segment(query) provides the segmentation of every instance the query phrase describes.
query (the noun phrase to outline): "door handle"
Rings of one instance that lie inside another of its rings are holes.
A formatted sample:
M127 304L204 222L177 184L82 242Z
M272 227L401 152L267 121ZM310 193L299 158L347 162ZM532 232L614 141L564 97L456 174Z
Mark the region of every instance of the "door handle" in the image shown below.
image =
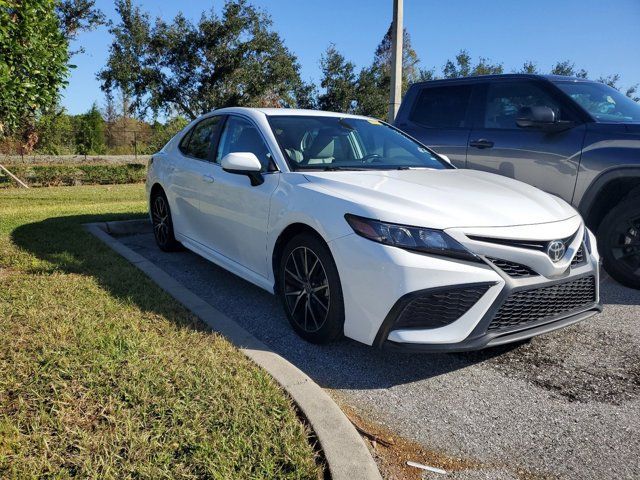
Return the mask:
M494 142L486 139L476 139L478 140L473 140L469 142L469 146L481 149L488 148L490 148L494 146Z
M203 175L202 178L203 181L207 183L212 183L214 182L214 178L212 176L208 175Z

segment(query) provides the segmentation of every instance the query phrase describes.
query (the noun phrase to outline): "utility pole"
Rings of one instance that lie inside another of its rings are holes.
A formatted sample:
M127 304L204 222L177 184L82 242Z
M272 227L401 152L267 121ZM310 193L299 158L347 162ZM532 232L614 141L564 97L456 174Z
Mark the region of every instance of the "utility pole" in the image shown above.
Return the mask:
M400 105L402 92L402 75L403 53L403 0L394 0L393 11L392 44L391 71L391 82L390 97L388 117L388 122L393 123L397 114Z

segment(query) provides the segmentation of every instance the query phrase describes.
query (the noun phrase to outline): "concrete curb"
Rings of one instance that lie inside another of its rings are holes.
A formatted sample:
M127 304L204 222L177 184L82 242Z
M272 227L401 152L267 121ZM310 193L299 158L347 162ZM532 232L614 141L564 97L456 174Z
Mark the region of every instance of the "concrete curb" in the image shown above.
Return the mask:
M131 220L129 221L85 224L87 230L142 271L163 289L203 321L215 331L223 335L255 363L268 372L290 396L306 418L317 437L327 462L331 479L338 480L370 479L382 480L379 471L364 442L352 424L328 394L308 376L294 365L276 353L233 320L216 309L174 279L147 259L127 247L112 236L152 232L148 220Z

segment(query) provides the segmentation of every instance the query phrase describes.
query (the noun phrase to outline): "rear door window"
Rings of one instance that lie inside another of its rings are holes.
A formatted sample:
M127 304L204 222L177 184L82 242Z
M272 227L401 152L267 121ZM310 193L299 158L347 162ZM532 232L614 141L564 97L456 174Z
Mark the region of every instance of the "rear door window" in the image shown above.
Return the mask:
M420 93L417 101L410 115L410 120L425 127L438 128L465 128L467 113L469 109L470 100L473 87L472 85L455 85L451 86L424 88Z
M212 142L216 137L221 124L221 116L213 116L203 120L193 127L189 133L183 137L179 147L182 152L186 155L203 160L207 160L212 150Z

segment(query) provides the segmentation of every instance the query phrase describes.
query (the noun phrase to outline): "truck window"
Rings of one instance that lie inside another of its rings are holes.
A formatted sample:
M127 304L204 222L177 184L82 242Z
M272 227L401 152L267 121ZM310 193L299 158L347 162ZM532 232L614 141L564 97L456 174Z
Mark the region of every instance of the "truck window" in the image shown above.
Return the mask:
M459 85L457 86L448 86L428 88L423 88L418 97L418 99L410 115L410 120L416 123L427 127L438 128L464 128L466 116L473 86L469 85Z
M516 120L519 110L524 107L539 106L546 106L554 110L557 119L568 120L557 102L545 91L537 85L531 82L516 82L512 83L499 82L490 84L487 96L484 120L484 128L503 129L517 129Z

